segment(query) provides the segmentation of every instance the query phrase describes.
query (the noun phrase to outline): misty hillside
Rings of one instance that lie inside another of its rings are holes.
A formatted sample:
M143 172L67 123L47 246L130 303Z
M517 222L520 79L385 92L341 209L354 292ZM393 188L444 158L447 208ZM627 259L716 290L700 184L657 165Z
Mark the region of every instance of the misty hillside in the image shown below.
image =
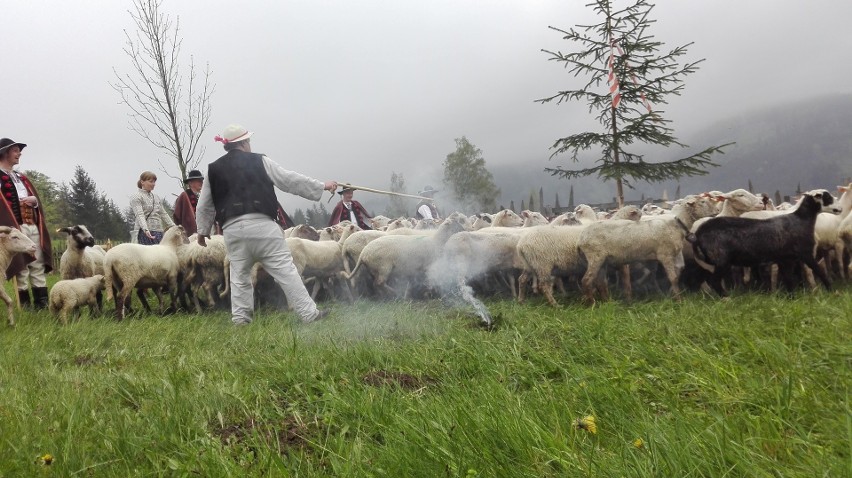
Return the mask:
M712 157L719 167L711 169L707 176L681 179L681 194L710 190L729 190L747 187L750 179L755 192L774 193L777 189L784 195L793 194L799 184L804 191L820 187L832 190L852 176L852 95L813 99L753 112L719 122L688 138L680 137L682 142L691 146L689 150L671 149L670 159L677 159L685 151L697 151L708 146L737 142L726 149L726 154ZM507 207L512 199L520 209L520 199L526 201L534 190L537 204L539 187L543 187L545 205L553 205L557 192L561 206L567 206L569 190L573 184L575 202L599 203L611 201L615 195L615 183L604 184L594 177L568 181L554 178L542 171L546 167L576 168L566 156L547 161L531 161L525 165L488 166L502 192L499 203ZM625 199L659 198L665 190L672 199L678 186L678 182L634 184L635 189L625 189ZM674 124L675 136L679 128Z

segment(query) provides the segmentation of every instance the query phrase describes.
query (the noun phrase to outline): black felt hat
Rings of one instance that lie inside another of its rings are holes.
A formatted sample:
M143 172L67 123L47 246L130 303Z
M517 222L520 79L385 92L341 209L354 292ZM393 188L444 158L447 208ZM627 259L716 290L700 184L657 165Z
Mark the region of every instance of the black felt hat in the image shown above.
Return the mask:
M8 138L2 138L0 141L0 154L5 153L7 149L11 148L13 145L18 145L22 151L27 145L23 143L19 143L12 140Z

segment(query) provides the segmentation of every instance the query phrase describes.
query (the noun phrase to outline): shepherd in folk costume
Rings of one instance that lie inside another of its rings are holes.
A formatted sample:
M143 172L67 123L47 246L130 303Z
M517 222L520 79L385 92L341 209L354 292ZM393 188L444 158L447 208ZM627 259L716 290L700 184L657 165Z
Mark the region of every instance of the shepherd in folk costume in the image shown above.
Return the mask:
M191 170L184 181L186 187L184 191L178 198L175 203L173 216L175 223L182 226L188 236L195 234L197 230L195 216L199 195L203 185L204 177L199 170Z
M52 255L51 242L38 194L35 188L26 176L14 170L19 163L22 151L27 145L3 137L0 141L0 176L3 199L0 209L0 225L18 228L38 246L35 256L23 254L16 254L6 271L6 278L17 277L18 292L21 304L30 304L30 290L32 290L32 302L36 308L45 308L48 304L48 292L45 275L52 270Z
M416 219L432 219L437 220L441 218L435 205L433 197L438 191L431 186L426 185L424 190L419 192L418 195L427 197L431 199L424 199L419 203L418 203L415 215Z
M337 193L343 197L332 211L330 217L329 226L333 226L343 221L348 220L357 225L363 230L370 230L372 229L367 222L371 217L361 203L352 199L355 188L346 187Z
M276 198L275 188L315 201L319 200L325 190L334 191L339 187L335 181L320 181L283 168L265 155L253 152L250 139L253 134L240 125L229 125L215 140L223 143L226 154L209 165L206 178L197 208L198 244L205 247L214 221L222 225L224 239L230 260L230 271L232 322L236 325L248 325L254 318L254 292L251 277L251 269L258 261L283 290L288 303L307 324L328 315L328 310L319 310L304 285L276 220L280 208Z

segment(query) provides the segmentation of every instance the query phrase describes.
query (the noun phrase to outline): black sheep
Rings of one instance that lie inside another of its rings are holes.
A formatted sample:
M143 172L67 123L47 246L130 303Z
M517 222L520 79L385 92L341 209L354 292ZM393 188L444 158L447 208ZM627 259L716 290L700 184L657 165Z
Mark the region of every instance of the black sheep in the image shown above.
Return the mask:
M795 211L767 219L754 219L738 217L720 217L714 218L701 225L694 234L686 239L692 243L695 256L716 267L709 284L722 296L727 294L722 285L722 279L729 276L731 266L754 267L770 263L778 263L784 270L788 270L797 263L804 263L817 275L828 290L832 287L824 271L817 266L814 256L815 244L814 229L817 216L824 208L832 203L831 196L815 198L813 194L806 194ZM792 282L787 273L783 277L788 288L792 288Z

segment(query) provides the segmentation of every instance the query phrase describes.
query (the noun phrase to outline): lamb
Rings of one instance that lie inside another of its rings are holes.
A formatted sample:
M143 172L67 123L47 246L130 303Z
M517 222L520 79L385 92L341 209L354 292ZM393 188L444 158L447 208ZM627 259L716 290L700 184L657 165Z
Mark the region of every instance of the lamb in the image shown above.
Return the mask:
M19 230L6 226L0 226L0 270L6 271L15 255L19 253L25 253L35 255L37 249L36 244ZM13 310L13 302L7 293L5 287L0 287L0 298L6 303L7 309L7 319L10 326L15 326L15 320Z
M351 274L344 273L344 277L350 279L363 269L367 269L371 273L377 290L384 290L396 296L396 291L388 285L388 280L394 276L409 281L424 274L443 246L452 235L465 229L467 223L466 218L450 215L435 232L427 236L415 235L387 235L374 240L365 246Z
M584 297L589 303L594 303L594 288L606 299L607 294L605 281L599 274L604 264L623 265L639 261L657 260L663 267L670 282L672 292L677 299L680 293L678 282L683 263L682 251L684 238L695 220L715 214L713 202L707 198L692 196L672 210L673 214L663 215L651 220L643 220L636 222L625 220L602 221L588 225L582 233L578 243L578 248L587 261L587 269L582 279Z
M160 244L156 245L145 245L126 243L117 245L108 251L104 260L104 271L107 299L112 300L114 296L114 288L118 291L115 295L117 320L122 320L125 316L125 305L133 288L153 288L158 298L159 312L163 314L162 287L167 288L173 304L176 304L177 280L179 268L177 253L179 248L188 243L188 239L182 226L173 226L166 231Z
M90 310L90 317L101 314L97 298L105 287L105 280L103 275L97 274L90 277L58 281L51 289L49 295L49 310L54 316L58 316L62 324L66 326L69 312L75 311L75 319L79 318L81 307L88 305Z
M752 267L767 263L778 263L789 265L794 261L803 262L817 275L827 289L831 288L828 276L817 266L814 256L815 241L814 230L817 216L824 206L829 206L833 202L819 194L819 201L815 194L807 193L802 197L798 207L791 213L778 215L768 219L760 220L741 217L728 217L714 218L704 224L689 238L692 243L695 256L716 267L710 282L713 288L721 297L727 294L722 285L722 279L729 273L731 266L743 266ZM789 288L793 287L787 273L783 276Z
M327 279L333 282L343 277L344 268L341 242L328 240L324 241L311 241L295 238L288 238L286 242L297 270L303 279L312 278L316 281L311 294L312 298L315 299L321 283ZM353 299L347 282L343 280L343 287L351 303Z
M103 248L95 245L94 238L85 225L76 225L57 229L57 232L63 232L67 234L67 242L66 249L63 253L60 260L60 276L63 280L90 277L96 274L103 274L103 262L106 252Z

